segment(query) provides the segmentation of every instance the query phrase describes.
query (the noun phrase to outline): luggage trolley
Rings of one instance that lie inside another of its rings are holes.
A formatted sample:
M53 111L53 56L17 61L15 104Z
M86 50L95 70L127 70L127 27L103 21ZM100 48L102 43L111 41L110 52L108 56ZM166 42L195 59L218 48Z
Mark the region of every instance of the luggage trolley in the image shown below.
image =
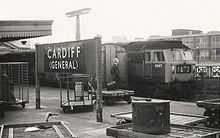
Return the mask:
M0 63L0 101L4 101L5 105L14 105L21 104L23 108L25 108L25 104L28 103L29 103L29 87L28 68L28 63L26 62L2 62L4 63Z
M206 126L208 127L220 129L220 98L216 99L212 99L200 101L197 101L197 106L200 107L205 108L204 116L208 116L209 117L207 121L205 123Z
M85 74L58 74L57 76L59 81L60 89L60 105L64 112L68 112L72 111L76 112L81 111L93 111L93 103L92 92L89 91L87 86L89 79L89 75Z

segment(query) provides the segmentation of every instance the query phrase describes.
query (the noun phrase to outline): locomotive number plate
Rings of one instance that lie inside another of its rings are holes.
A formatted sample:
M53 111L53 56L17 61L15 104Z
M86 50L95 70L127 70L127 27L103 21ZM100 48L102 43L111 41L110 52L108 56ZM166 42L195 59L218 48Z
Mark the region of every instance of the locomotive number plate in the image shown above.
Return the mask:
M176 73L191 73L191 65L177 65L176 68Z
M155 68L162 68L163 65L161 64L155 64Z

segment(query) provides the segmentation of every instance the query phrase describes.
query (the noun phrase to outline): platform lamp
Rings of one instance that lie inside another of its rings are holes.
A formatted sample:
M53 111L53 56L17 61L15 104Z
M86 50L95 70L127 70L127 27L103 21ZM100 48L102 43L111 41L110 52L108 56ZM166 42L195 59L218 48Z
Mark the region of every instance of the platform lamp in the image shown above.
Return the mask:
M85 8L83 9L78 10L69 12L66 13L67 18L68 17L75 17L76 15L76 40L80 40L80 20L79 16L85 14L90 13L88 12L92 9L90 8Z

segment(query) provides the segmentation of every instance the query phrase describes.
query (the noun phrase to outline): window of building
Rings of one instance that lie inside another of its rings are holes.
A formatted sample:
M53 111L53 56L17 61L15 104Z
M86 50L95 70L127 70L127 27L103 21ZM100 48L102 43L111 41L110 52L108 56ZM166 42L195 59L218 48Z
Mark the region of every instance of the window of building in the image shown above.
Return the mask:
M220 42L220 36L216 36L216 42Z
M211 39L211 47L216 48L220 48L220 36L212 36Z
M204 37L200 37L199 49L200 48L207 48L208 46L208 37L206 36L202 36Z
M220 48L217 48L216 51L216 55L220 56Z

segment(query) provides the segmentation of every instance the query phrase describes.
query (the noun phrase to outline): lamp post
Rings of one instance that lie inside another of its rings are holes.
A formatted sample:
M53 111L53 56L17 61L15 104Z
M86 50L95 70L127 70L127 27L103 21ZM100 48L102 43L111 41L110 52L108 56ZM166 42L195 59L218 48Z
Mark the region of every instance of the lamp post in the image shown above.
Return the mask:
M197 51L197 61L199 65L200 62L200 51L199 46L196 47Z
M88 8L85 8L83 9L78 10L69 12L66 13L67 18L68 17L75 17L76 15L76 40L80 40L80 20L79 16L85 14L90 13L88 12L92 9Z

